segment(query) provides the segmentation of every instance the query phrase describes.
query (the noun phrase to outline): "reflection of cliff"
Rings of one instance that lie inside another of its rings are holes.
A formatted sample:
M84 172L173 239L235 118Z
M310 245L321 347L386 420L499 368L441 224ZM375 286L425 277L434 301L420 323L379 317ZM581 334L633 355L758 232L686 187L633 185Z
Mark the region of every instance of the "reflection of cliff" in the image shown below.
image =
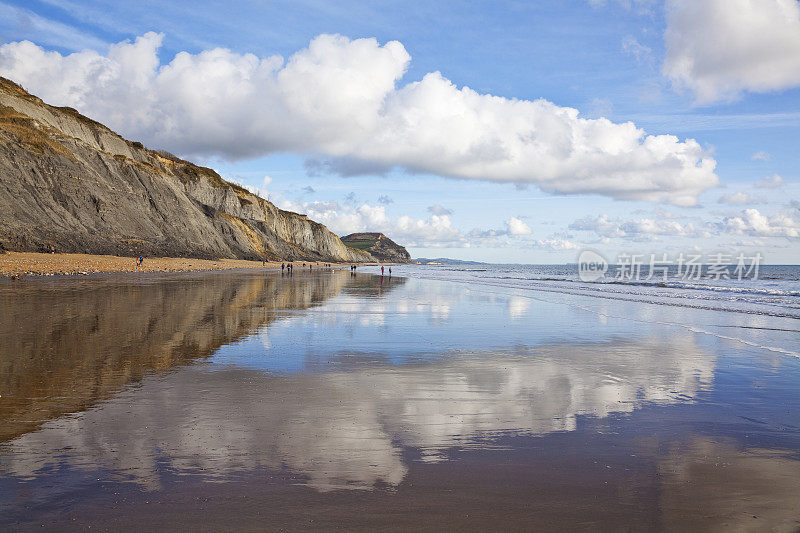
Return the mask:
M97 464L151 487L158 485L156 461L169 463L175 470L191 472L202 468L205 475L224 475L239 470L286 467L309 478L309 484L322 490L333 487L368 488L379 482L396 486L407 472L400 453L405 446L419 448L424 457L435 460L443 449L455 446L468 446L499 433L535 435L575 429L577 415L607 416L614 412L629 412L648 401L674 403L690 401L698 392L709 389L715 360L698 349L689 338L641 342L624 341L586 345L552 345L506 353L463 354L430 362L392 367L366 360L341 371L278 376L250 370L189 367L160 380L146 380L138 387L78 416L51 421L41 430L9 442L12 451L4 468L11 473L24 477L62 461L76 468ZM54 450L71 449L68 456L57 457Z
M0 358L0 442L34 429L43 420L92 405L126 384L140 380L148 372L165 369L211 354L220 346L231 342L273 320L275 309L303 309L336 295L352 279L343 272L282 278L274 275L210 274L157 279L138 283L109 280L72 281L62 284L48 282L0 286Z

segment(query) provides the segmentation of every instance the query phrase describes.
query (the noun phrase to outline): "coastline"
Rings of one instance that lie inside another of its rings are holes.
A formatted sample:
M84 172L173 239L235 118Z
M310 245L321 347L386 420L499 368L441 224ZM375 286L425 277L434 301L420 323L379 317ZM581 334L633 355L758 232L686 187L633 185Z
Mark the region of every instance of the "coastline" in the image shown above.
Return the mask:
M145 257L141 266L136 266L136 258L107 255L21 252L8 251L0 255L0 277L20 278L27 276L70 276L120 272L184 272L247 269L280 269L281 262L270 261L266 262L234 259L220 259L214 260L173 257ZM316 267L328 263L334 268L345 268L348 264L344 263L297 261L293 264L310 263ZM359 267L381 264L388 265L394 263L358 263Z

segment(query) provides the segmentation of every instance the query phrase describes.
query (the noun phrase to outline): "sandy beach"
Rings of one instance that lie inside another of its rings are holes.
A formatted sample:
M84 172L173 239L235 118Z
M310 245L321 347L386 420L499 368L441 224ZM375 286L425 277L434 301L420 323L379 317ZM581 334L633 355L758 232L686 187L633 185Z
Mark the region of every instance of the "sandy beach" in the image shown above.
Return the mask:
M105 255L75 254L55 254L20 252L7 252L0 255L0 276L16 278L27 276L84 275L117 272L179 272L248 269L280 268L282 262L265 262L231 259L208 260L191 258L149 257L145 258L141 266L136 265L136 258ZM299 261L294 261L295 267L304 264L316 267L328 264L335 268L347 268L345 264ZM377 263L363 263L358 266L369 266Z

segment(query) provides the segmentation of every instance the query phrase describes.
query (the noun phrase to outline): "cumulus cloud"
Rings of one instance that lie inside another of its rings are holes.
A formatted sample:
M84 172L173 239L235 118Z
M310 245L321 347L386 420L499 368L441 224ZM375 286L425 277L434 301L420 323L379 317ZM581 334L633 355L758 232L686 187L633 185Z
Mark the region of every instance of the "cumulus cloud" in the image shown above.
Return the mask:
M705 104L736 99L745 91L760 93L782 90L800 86L800 3L796 0L667 0L667 27L665 34L666 55L662 70L677 86L692 89L698 103Z
M428 212L429 212L435 215L450 215L454 212L452 210L444 207L439 204L435 204L427 208Z
M762 201L761 199L750 194L743 192L736 192L723 195L718 199L718 203L727 204L748 204L757 203Z
M378 198L378 202L382 204L387 205L394 203L393 199L387 195L380 195Z
M349 203L341 204L335 201L317 201L291 200L280 198L275 201L283 209L305 214L314 220L324 224L337 235L345 235L356 232L379 231L408 247L435 248L467 248L477 246L495 248L515 246L530 246L553 250L570 250L574 245L567 240L568 235L562 234L552 235L546 239L538 241L527 238L532 233L530 227L517 216L506 221L503 228L493 229L475 228L468 232L463 231L454 225L450 217L450 210L429 208L430 214L427 218L417 218L407 215L392 217L387 213L385 205L371 205L367 203Z
M725 217L722 224L723 229L729 233L740 235L745 234L753 236L772 237L786 237L795 238L800 237L800 218L798 214L785 211L769 217L756 209L744 209L739 216Z
M479 93L467 87L458 87L439 72L428 73L419 80L401 84L411 58L401 43L394 40L381 45L374 39L350 39L337 35L321 35L286 60L278 56L262 58L218 48L194 54L182 52L163 65L157 55L164 35L149 32L134 41L112 45L104 56L90 49L64 56L26 41L0 45L0 72L53 104L72 106L129 137L188 156L250 158L284 150L329 159L322 167L340 167L352 173L360 169L398 168L449 177L535 184L545 191L570 194L598 194L616 198L694 205L698 194L718 184L714 160L695 140L666 135L648 135L633 124L582 118L576 109L558 106L546 100L517 100Z
M418 219L405 215L400 216L393 220L387 213L384 205L372 205L365 203L358 205L350 203L342 205L334 201L319 201L309 202L282 200L278 204L284 209L306 214L314 220L324 224L336 234L343 235L356 232L373 231L381 231L406 246L421 247L469 247L469 240L460 230L453 225L448 215L433 214L426 219Z
M774 174L774 175L767 177L760 181L755 183L754 186L760 188L774 189L783 187L785 185L785 181L779 174Z
M530 235L532 232L531 228L523 221L517 217L513 217L506 221L507 230L509 235Z
M714 220L695 224L691 222L681 223L673 219L642 218L638 219L611 218L605 214L595 217L588 216L573 222L568 228L574 230L591 232L601 237L606 244L613 238L621 238L633 241L647 241L656 240L659 236L674 237L707 238L724 234L737 235L747 235L755 237L780 237L797 238L800 234L800 204L790 203L780 212L770 215L762 213L757 209L752 208L743 210L739 213Z
M643 241L650 240L658 236L674 236L678 237L695 236L710 236L710 233L698 228L691 222L681 223L674 219L656 219L652 218L628 219L619 218L611 219L606 213L596 217L588 216L575 221L568 227L573 230L590 231L604 238L625 238L631 240L639 240Z
M310 186L304 186L302 189L303 193L308 194L314 194L316 191L313 187L309 185Z
M757 151L751 156L751 160L758 160L762 161L767 162L771 160L771 154L765 151Z

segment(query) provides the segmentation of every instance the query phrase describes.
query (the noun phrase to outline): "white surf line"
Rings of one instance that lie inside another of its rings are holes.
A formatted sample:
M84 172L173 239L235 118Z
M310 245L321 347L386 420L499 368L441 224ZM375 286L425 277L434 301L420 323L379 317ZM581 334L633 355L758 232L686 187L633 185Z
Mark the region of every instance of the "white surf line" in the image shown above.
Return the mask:
M643 299L645 295L637 295L606 291L595 290L591 292L579 288L558 290L553 288L547 288L540 286L533 287L521 286L511 286L485 281L477 282L482 285L500 287L508 289L533 290L558 294L566 294L578 296L583 296L635 303L658 304L650 300ZM785 313L744 309L733 309L710 305L691 305L687 302L677 301L663 301L661 305L694 309L736 313L783 318L800 319L797 315ZM415 278L439 281L446 281L454 283L469 283L473 280L453 280L444 278L426 277ZM659 298L681 298L676 296L653 295ZM700 303L700 299L692 300ZM769 305L762 303L756 304L757 305Z
M604 317L650 324L656 324L680 327L696 333L701 333L727 340L735 341L755 348L762 349L791 356L800 359L800 353L777 347L764 346L743 339L721 335L692 325L671 322L642 320L635 318L608 314L577 304L550 300L529 295L520 295L523 297L537 301L554 304L564 305L586 311ZM484 285L512 290L520 290L558 293L558 292L525 287L507 287L497 284L485 283ZM470 280L444 280L436 279L436 281L445 281L455 283L478 285ZM648 302L615 298L608 298L635 303L648 304ZM596 297L589 294L578 294L567 292L560 293L576 296ZM709 310L726 312L723 310L692 307L694 309ZM422 278L430 280L432 278Z
M572 304L564 302L556 302L531 296L524 296L532 299L545 302L561 304L578 308L606 318L614 318L622 320L628 320L643 323L664 325L680 327L696 333L701 333L713 336L722 339L740 342L751 347L762 349L795 357L800 359L800 354L783 348L762 345L739 338L723 335L706 330L697 326L680 323L661 321L649 321L630 317L614 315L597 311L593 309L576 304ZM635 302L645 304L648 302ZM527 289L531 291L537 289Z

